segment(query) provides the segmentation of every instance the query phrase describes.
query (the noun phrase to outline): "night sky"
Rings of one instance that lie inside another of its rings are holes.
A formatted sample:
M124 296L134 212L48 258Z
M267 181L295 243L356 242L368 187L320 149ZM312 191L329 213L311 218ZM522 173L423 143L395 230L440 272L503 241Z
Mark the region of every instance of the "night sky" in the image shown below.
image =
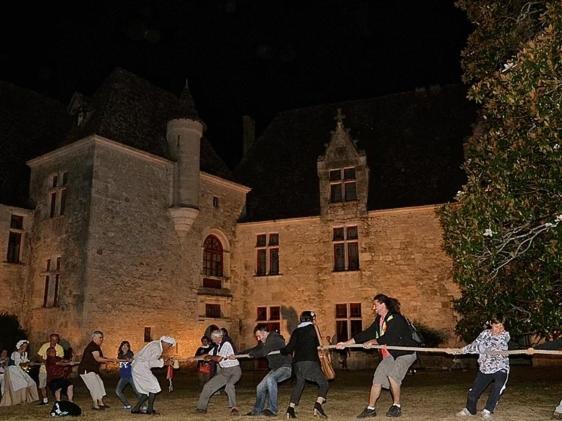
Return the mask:
M180 1L176 0L138 1L41 2L20 2L3 13L2 42L0 49L0 79L40 92L67 103L74 90L90 95L117 65L129 70L163 88L179 94L187 77L200 114L208 126L208 138L231 167L237 163L241 154L241 115L248 114L256 118L258 133L266 126L277 111L330 102L364 98L437 84L460 83L459 56L471 27L463 15L449 0L404 1L354 0L308 0L276 1L256 0Z

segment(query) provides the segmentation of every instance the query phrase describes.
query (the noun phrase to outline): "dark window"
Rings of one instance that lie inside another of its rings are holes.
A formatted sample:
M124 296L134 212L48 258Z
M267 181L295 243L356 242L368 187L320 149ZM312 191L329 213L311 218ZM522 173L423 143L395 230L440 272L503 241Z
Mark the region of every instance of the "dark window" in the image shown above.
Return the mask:
M152 340L151 327L144 327L144 341L145 343L153 341Z
M329 177L330 181L337 181L341 180L341 170L337 169L339 170L331 170L329 173Z
M269 309L269 320L280 320L280 307L278 306L271 306Z
M351 303L349 304L336 304L336 335L338 341L347 341L358 333L362 331L361 307L361 303Z
M357 226L351 226L347 227L338 227L333 229L334 264L334 271L354 271L359 270L359 259L358 236Z
M355 168L347 168L345 169L344 170L344 180L355 180L356 176L355 175Z
M7 255L7 263L19 263L20 261L21 244L22 234L17 232L9 232L8 246Z
M65 171L62 175L62 186L66 186L68 181L68 173L66 172Z
M259 321L266 321L267 319L267 307L257 307L257 316L256 320Z
M337 341L340 342L346 341L349 339L348 332L348 325L347 321L341 320L337 320L336 323L336 331Z
M203 263L204 275L208 276L212 276L223 277L223 248L221 243L218 238L213 235L209 235L206 239L204 243Z
M331 170L329 174L330 186L330 203L336 203L344 201L353 201L357 200L356 177L356 170L353 168L347 168Z
M353 201L357 200L356 185L356 183L345 183L345 201Z
M279 235L277 234L269 234L269 246L275 246L279 245Z
M257 252L257 269L256 273L259 277L260 276L266 275L267 271L266 270L266 249L259 249Z
M345 271L345 244L343 243L336 243L334 246L334 271Z
M265 247L267 243L267 235L265 234L259 234L261 235L257 235L256 247Z
M261 234L257 235L256 242L257 253L256 254L257 261L256 262L256 276L275 275L279 274L279 233L271 233L269 234Z
M49 296L50 276L47 275L45 278L44 294L43 307L47 307L48 299Z
M347 305L345 304L336 304L336 318L347 318Z
M270 331L280 332L280 326L281 314L279 306L263 306L261 307L257 307L257 321L263 322L267 322L267 325Z
M66 203L66 189L62 189L60 193L60 206L59 215L64 215Z
M57 194L56 192L52 192L50 195L50 217L52 218L55 216L56 212L56 208Z
M52 259L47 259L45 265L47 274L45 276L45 287L44 294L43 307L57 307L59 304L59 298L60 282L61 278L60 274L61 264L61 257L56 257L55 264L55 268L52 267Z
M205 307L205 313L206 317L211 318L221 318L221 311L220 304L206 304Z
M61 257L57 257L56 260L56 270L59 271L61 267Z
M204 278L203 281L203 287L219 289L223 288L222 287L222 283L221 279L211 278Z
M10 228L15 229L23 229L23 216L15 215L11 215Z
M330 187L330 201L331 203L335 203L342 202L343 198L342 191L342 185L340 184L332 184Z
M55 175L52 177L52 181L51 186L53 188L57 187L58 183L58 177L59 176Z
M219 198L215 196L214 198L213 196L213 206L214 208L218 208L219 206Z
M270 251L270 269L269 274L272 275L278 275L279 273L279 249L277 248L271 248Z

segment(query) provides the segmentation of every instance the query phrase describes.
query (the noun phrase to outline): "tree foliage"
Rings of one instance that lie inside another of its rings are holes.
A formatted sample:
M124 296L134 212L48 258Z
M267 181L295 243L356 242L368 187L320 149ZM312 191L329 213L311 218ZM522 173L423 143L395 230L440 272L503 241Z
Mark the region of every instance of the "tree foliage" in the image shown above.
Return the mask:
M474 25L474 29L462 54L463 78L470 85L469 98L480 104L481 114L472 136L467 144L464 166L468 179L452 203L445 205L440 211L446 250L453 260L453 275L461 290L461 298L454 303L461 317L456 332L468 340L478 333L486 319L495 313L502 313L510 319L512 335L533 335L546 336L560 330L562 315L562 295L560 241L562 237L562 141L562 1L476 0L459 0L456 5L464 10Z
M17 316L11 314L5 313L0 313L0 350L6 349L10 353L15 350L15 346L17 342L21 339L27 338L27 333L21 326L18 320Z

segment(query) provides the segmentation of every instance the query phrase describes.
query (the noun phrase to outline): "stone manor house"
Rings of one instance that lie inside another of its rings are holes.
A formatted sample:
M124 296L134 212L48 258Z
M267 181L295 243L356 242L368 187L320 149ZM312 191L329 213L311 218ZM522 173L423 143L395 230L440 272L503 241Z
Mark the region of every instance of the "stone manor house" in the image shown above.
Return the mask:
M92 329L105 332L104 352L113 354L121 340L129 340L136 351L148 340L167 334L178 338L177 353L182 356L192 355L208 325L225 326L241 348L254 343L253 326L263 321L288 337L302 310L316 310L322 334L343 340L372 323L371 297L380 292L399 298L408 317L445 332L455 341L453 330L456 321L451 302L458 292L451 278L451 262L442 249L442 232L435 209L452 198L463 182L463 142L470 133L474 112L459 86L438 87L368 99L309 107L279 113L256 141L247 136L249 147L237 168L231 172L205 137L205 125L187 88L177 97L124 70L116 69L90 98L76 93L67 107L28 90L0 82L0 143L3 147L0 222L0 310L17 315L35 343L43 342L50 332L58 332L80 354Z

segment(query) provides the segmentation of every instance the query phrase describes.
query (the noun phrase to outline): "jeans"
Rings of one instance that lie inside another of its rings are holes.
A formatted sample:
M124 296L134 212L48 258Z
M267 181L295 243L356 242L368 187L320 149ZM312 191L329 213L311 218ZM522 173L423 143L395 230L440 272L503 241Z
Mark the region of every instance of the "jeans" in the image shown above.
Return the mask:
M256 414L262 414L265 408L266 396L269 395L269 409L273 414L277 414L278 410L277 402L278 394L278 384L290 378L291 376L292 370L290 366L283 366L277 369L269 371L267 374L256 387L256 402L252 412Z
M129 405L129 403L125 395L124 395L123 391L127 385L130 385L133 391L136 395L138 400L140 396L138 392L136 391L132 378L120 378L116 387L115 393L124 406L125 404L125 406Z

